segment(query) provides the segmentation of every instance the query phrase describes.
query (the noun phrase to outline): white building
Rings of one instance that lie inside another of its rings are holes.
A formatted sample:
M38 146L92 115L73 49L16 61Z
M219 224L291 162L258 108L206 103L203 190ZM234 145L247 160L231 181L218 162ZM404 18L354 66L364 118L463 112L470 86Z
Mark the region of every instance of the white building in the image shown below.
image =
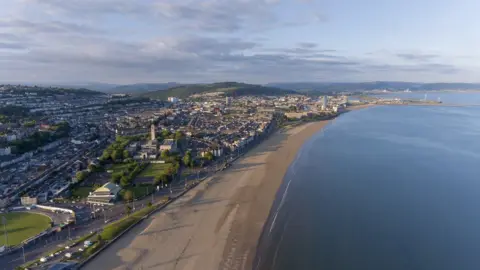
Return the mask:
M117 185L109 182L97 189L93 192L87 197L87 201L88 203L97 204L105 204L110 205L114 203L117 198L119 192L120 192L121 188Z
M232 99L231 97L226 97L226 106L227 106L231 105Z
M176 97L168 97L168 101L174 103L176 103L180 100Z
M326 96L323 97L322 106L322 110L326 110L327 109L328 101L328 97Z
M10 134L12 135L7 135L7 141L9 142L17 140L17 136L14 134Z
M0 156L6 156L11 154L11 147L7 147L3 148L0 148Z

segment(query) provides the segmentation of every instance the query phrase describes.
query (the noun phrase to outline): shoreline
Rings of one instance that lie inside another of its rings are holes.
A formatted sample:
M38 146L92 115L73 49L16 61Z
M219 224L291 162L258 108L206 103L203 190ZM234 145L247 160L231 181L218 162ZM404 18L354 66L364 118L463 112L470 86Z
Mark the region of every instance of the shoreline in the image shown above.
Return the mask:
M283 183L283 179L290 165L294 160L298 152L305 142L329 123L332 120L321 120L323 121L312 122L301 125L285 131L287 138L280 143L280 147L274 152L270 153L266 158L265 165L257 171L257 179L251 180L258 183L249 183L251 184L247 189L243 191L242 196L248 196L248 204L242 204L237 211L232 227L225 246L222 263L218 269L252 269L253 261L256 255L257 246L265 224L267 220L279 189Z
M226 170L217 173L188 192L161 211L155 214L134 228L81 269L182 269L186 270L201 269L251 269L256 253L257 245L278 191L283 182L283 177L305 142L334 119L306 123L291 128L278 130L235 162ZM347 111L357 110L372 106L356 106Z

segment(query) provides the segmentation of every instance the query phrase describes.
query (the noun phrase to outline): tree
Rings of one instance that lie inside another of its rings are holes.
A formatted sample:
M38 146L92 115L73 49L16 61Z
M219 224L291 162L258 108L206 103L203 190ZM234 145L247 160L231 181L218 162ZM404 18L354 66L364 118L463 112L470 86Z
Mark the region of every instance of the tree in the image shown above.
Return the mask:
M112 178L111 178L110 182L115 184L119 184L122 177L122 175L117 173L118 174L112 174Z
M162 159L166 159L168 158L170 153L169 150L165 150L161 152L161 157Z
M187 151L183 158L183 162L185 166L189 166L192 161L191 154L191 152L189 151Z
M111 154L111 159L114 161L118 160L121 156L119 150L114 150Z
M181 131L176 131L175 134L174 139L178 141L179 140L183 139L184 135Z
M124 150L123 153L123 159L126 159L130 157L128 150Z
M164 185L165 184L168 182L168 177L167 175L162 173L163 174L156 175L154 179L154 185L156 186L160 184Z
M78 182L81 182L85 180L87 176L87 172L83 171L80 171L76 173L76 178Z
M123 197L124 201L129 202L133 200L133 192L130 190L126 190L123 195Z
M127 216L129 216L132 210L133 209L129 206L131 205L125 205L125 212Z
M210 161L212 161L214 159L214 155L210 152L208 152L205 154L205 158Z
M98 243L102 243L103 242L103 238L102 238L101 234L97 234L97 241Z
M175 162L173 165L173 170L174 174L177 174L180 168L180 166L179 162Z
M168 129L163 129L161 133L161 134L163 138L168 138L166 137L170 136L171 133L170 132Z
M120 180L120 184L122 187L126 187L130 185L130 179L126 176L122 176Z
M106 160L110 159L112 153L110 153L112 152L108 150L104 150L101 157L99 158L102 160Z
M147 205L147 207L152 207L153 206L151 202L148 202Z
M174 169L173 165L171 165L167 167L166 170L166 174L170 176L174 174Z

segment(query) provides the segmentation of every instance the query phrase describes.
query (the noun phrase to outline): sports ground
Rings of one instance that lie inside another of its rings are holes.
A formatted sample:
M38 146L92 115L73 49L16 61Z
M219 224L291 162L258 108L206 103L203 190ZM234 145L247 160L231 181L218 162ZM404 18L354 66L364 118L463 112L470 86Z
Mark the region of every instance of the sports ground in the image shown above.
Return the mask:
M36 235L51 227L51 220L48 216L40 214L23 212L12 212L10 213L4 213L0 214L0 246L5 245L5 238L3 222L2 221L5 216L7 223L6 228L8 239L8 246L12 246L20 244L24 240Z

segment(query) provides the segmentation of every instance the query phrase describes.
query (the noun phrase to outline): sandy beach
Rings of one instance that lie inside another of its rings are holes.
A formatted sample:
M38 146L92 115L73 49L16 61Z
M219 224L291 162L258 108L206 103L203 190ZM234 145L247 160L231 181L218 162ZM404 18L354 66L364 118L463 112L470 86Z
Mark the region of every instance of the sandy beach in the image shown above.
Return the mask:
M160 212L156 213L133 229L86 265L83 269L93 270L102 269L179 269L187 270L200 269L251 269L257 243L278 189L289 166L304 142L328 123L328 121L320 121L278 131L234 163L229 169L217 174L199 185Z

